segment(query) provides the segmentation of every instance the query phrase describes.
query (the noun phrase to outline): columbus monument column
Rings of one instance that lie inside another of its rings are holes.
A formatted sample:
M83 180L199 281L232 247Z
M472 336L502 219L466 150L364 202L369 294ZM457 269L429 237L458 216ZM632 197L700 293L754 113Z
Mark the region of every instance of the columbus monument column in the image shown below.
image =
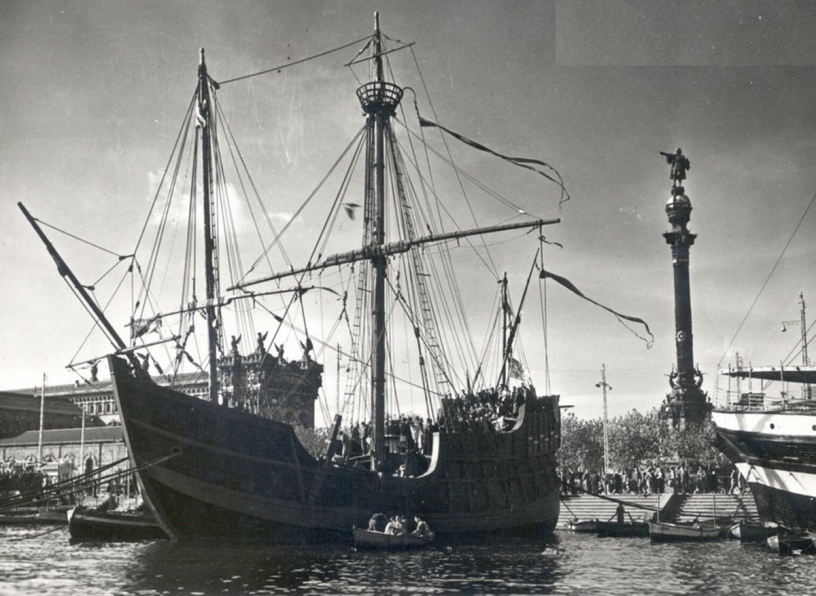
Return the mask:
M674 154L661 152L671 166L671 197L666 205L666 212L672 229L662 234L671 248L674 278L676 366L669 376L671 390L659 411L662 417L681 429L704 421L711 407L707 399L707 394L701 389L702 375L694 364L689 269L689 253L696 237L687 228L692 208L691 202L682 185L690 166L688 159L679 147Z

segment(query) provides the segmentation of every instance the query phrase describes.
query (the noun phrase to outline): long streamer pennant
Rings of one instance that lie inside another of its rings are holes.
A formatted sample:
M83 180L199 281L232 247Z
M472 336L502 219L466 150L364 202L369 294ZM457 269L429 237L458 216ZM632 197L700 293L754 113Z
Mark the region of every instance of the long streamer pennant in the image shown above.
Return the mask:
M549 164L540 160L529 158L508 156L497 152L483 145L449 129L437 123L428 120L419 115L419 122L421 127L436 127L464 143L479 150L486 152L516 165L535 172L558 185L561 190L561 197L559 201L559 206L571 198L565 186L562 178L559 172ZM552 172L552 175L535 166L540 166Z
M544 279L548 278L553 280L580 297L611 313L617 318L641 324L644 326L651 340L645 338L640 335L621 321L621 324L646 343L647 349L652 347L654 337L649 328L648 324L642 319L635 317L622 314L584 295L572 282L565 278L548 271L542 269L539 275L540 278Z

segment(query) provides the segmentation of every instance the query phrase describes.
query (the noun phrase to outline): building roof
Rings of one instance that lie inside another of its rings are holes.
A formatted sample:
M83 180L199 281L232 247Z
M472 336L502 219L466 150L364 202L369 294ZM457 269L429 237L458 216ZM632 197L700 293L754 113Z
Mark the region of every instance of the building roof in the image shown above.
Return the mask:
M36 396L9 392L0 392L0 410L14 410L34 412L40 412L41 398ZM68 400L60 397L52 396L46 396L43 409L46 414L61 414L66 415L81 416L82 412L80 408Z
M86 427L84 431L84 443L123 441L122 426L105 426L103 427ZM81 428L72 428L70 429L49 429L43 430L43 445L50 445L63 443L79 443L83 441ZM14 437L0 438L0 447L19 447L39 444L39 431L33 430L24 432Z
M68 397L74 395L85 395L92 391L102 394L112 392L112 382L108 379L95 382L87 381L83 383L77 382L73 384L45 385L45 396L58 395ZM200 372L182 373L174 378L165 375L153 376L152 379L159 385L168 386L172 384L186 386L201 384L206 385L208 377ZM11 390L7 392L0 392L0 394L10 393L29 396L38 395L42 391L42 387L31 387Z

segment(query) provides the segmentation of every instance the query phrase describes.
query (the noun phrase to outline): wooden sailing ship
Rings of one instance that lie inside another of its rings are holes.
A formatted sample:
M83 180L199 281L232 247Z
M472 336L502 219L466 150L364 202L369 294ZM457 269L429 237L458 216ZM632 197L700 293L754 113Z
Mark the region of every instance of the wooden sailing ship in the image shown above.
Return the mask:
M177 146L190 146L198 152L192 167L201 181L190 185L204 230L204 257L197 262L205 282L205 295L199 298L188 286L177 310L144 312L154 295L144 292L130 317L131 342L122 339L96 300L92 299L29 215L63 275L74 285L117 350L108 362L127 447L147 504L165 533L177 539L222 537L283 542L348 538L351 527L363 527L373 513L422 515L438 534L530 531L548 533L556 527L560 502L555 456L560 444L559 397L537 394L519 359L520 309L510 305L507 276L494 275L475 290L481 294L501 289L495 321L502 321L501 332L489 336L497 358L475 357L469 365L442 333L443 327L464 334L469 324L461 312L455 282L457 269L446 249L485 235L521 231L538 242L521 303L536 269L544 279L541 228L558 220L533 218L518 208L511 223L450 231L438 220L439 206L421 215L428 177L418 187L409 182L394 125L405 90L385 77L388 54L410 47L410 43L389 49L378 22L365 44L371 55L351 62L369 64L372 78L356 90L365 119L353 161L363 163L362 205L335 199L323 230L342 212L362 208L362 247L346 252L326 253L323 232L304 266L289 264L252 279L243 270L232 276L230 288L220 267L232 245L217 236L227 220L217 211L225 170L219 153L230 136L216 95L220 85L208 73L202 49L196 91L184 122L193 135L180 134ZM306 292L327 290L329 271L347 271L342 283L331 291L351 332L346 398L322 454L310 453L299 440L295 427L309 421L281 418L281 408L295 401L309 407L322 386L324 368L314 347L331 345L308 332L305 314L300 327L292 325L290 310L303 305ZM273 319L301 333L302 358L290 361L269 352L275 341L246 324L227 348L223 314L231 308L243 316L239 303L257 306L270 297L282 298L285 312ZM146 368L158 365L157 351L167 348L172 360L160 373L169 377L189 361L209 380L207 395L191 395L153 380ZM396 400L405 388L418 390L424 415L406 416ZM204 359L194 364L190 345L204 320ZM416 361L420 372L412 381L398 371L399 359ZM410 331L401 337L392 329L399 309ZM283 232L264 248L262 262L283 237ZM409 352L392 344L398 339L413 342ZM187 322L169 331L171 315ZM352 435L355 443L346 451L340 438ZM529 169L535 160L508 158ZM437 270L424 263L436 257L443 263ZM344 192L353 186L346 176L341 185ZM354 316L346 315L346 304L354 305ZM556 173L546 177L564 187ZM292 281L291 289L270 285ZM253 291L261 282L273 290ZM414 432L421 418L422 434ZM160 339L147 341L153 331Z

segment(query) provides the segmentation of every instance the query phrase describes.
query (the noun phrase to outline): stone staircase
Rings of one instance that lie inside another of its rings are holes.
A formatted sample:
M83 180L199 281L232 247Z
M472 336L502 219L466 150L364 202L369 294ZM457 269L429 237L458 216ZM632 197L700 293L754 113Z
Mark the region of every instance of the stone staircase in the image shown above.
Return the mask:
M757 509L752 494L749 492L742 495L714 494L704 494L678 495L679 499L677 508L670 521L686 522L705 519L720 518L730 518L734 520L751 519L758 519Z
M715 518L721 519L728 518L736 521L744 519L759 519L753 496L749 492L742 495L712 494L693 494L689 495L671 494L654 495L647 497L640 495L612 495L615 500L623 502L627 512L626 519L643 520L645 515L649 517L658 508L660 512L659 519L663 521L676 522L686 522ZM561 501L558 528L566 528L569 522L574 519L585 520L598 519L604 521L611 519L616 514L617 502L587 494L561 497Z
M576 519L585 520L598 519L605 522L610 519L616 514L617 502L593 495L584 494L573 496L562 496L561 501L558 528L566 528L569 521ZM647 497L640 495L612 495L617 500L623 503L627 511L626 520L630 519L629 515L636 520L642 520L645 516L650 517L655 510L659 508L661 512L667 508L674 495L664 494L659 497L655 495ZM662 512L660 518L664 518Z

